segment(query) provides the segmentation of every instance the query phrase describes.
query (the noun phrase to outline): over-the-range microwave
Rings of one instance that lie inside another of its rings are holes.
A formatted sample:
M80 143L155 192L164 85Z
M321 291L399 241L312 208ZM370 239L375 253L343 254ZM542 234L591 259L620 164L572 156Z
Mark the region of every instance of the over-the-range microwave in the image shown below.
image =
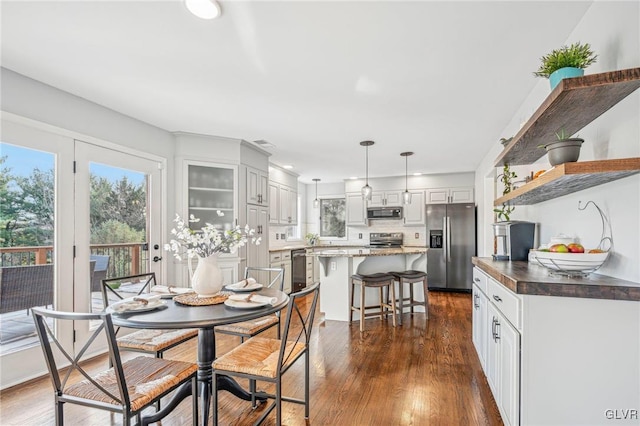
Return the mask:
M367 219L402 219L402 207L371 207L367 209Z

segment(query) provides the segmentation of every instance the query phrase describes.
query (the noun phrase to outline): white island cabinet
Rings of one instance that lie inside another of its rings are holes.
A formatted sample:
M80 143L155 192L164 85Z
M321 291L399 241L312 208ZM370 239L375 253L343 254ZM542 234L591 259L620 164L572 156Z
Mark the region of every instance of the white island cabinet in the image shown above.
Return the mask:
M472 339L504 423L510 425L638 425L640 413L640 284L592 274L586 278L550 277L546 269L523 262L499 262L483 258L472 258L475 265L473 289Z
M352 313L350 309L350 301L351 291L350 278L353 273L368 274L382 272L412 270L426 271L426 254L428 249L421 247L404 247L400 248L378 249L356 248L313 250L313 256L318 259L321 269L319 279L321 283L320 302L320 310L324 315L326 320L348 321ZM379 304L379 293L370 289L365 295L365 302L366 306ZM414 298L418 301L425 301L421 286L415 286ZM418 306L414 308L418 312L424 312L424 307ZM360 300L357 292L354 300ZM405 308L407 312L410 308Z

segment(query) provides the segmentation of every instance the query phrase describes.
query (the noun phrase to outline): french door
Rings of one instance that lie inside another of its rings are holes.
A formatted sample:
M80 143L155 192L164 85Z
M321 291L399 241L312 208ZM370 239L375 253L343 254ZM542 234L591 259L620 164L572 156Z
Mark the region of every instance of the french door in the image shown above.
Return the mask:
M24 304L44 306L62 311L97 312L103 310L97 277L109 277L154 271L160 283L165 269L162 265L162 164L159 159L150 158L77 140L72 137L42 129L41 125L3 117L0 138L0 188L1 204L0 227L11 232L0 235L1 275L3 293L10 283L20 290L17 300L3 301L0 310L0 388L5 388L45 373L46 368L31 316ZM91 325L82 328L50 324L62 344L68 348L90 331ZM11 283L30 273L42 278L41 268L47 272L44 285L47 299L35 298L42 290L34 286L43 279L30 278L22 283ZM92 350L99 351L107 347L99 342Z
M163 282L162 251L161 202L162 193L161 164L153 160L75 140L75 224L74 228L75 250L74 275L79 278L74 281L74 310L78 312L99 312L104 309L100 287L100 278L113 278L155 271L158 282ZM84 322L81 327L76 326L76 340L82 342L94 326Z

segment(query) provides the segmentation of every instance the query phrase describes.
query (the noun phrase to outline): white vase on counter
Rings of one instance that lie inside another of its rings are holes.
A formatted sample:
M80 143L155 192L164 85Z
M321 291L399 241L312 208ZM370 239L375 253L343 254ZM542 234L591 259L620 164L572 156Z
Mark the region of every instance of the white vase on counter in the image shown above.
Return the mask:
M198 257L198 263L192 274L191 279L192 287L199 297L211 297L219 293L223 286L223 273L218 264L218 254L214 254L207 257ZM191 262L189 262L189 266L191 266Z

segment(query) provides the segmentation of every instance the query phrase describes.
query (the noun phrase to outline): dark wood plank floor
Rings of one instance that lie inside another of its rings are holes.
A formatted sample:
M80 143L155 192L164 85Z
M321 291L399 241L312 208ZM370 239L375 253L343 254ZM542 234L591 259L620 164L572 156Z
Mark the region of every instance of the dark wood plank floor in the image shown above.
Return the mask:
M344 322L324 321L318 314L312 343L311 366L311 417L305 423L303 406L285 403L283 407L283 424L291 425L501 425L500 417L471 341L471 299L469 294L431 292L430 297L430 318L426 320L424 314L404 315L402 326L394 328L389 320L367 319L365 333L360 334L357 321L350 325ZM0 425L53 425L54 419L52 388L47 377L0 392ZM264 407L252 410L249 403L238 400L225 392L220 397L221 425L246 425L257 419ZM67 405L65 415L66 425L120 425L122 419L99 410ZM302 397L303 361L299 360L296 366L284 376L284 393ZM190 401L188 398L161 423L165 426L191 424ZM167 352L166 357L195 361L195 344L187 344ZM218 353L227 352L239 339L228 336L218 336ZM92 362L98 370L104 367L105 359L99 358ZM265 424L274 424L273 413ZM267 385L258 388L269 390Z

